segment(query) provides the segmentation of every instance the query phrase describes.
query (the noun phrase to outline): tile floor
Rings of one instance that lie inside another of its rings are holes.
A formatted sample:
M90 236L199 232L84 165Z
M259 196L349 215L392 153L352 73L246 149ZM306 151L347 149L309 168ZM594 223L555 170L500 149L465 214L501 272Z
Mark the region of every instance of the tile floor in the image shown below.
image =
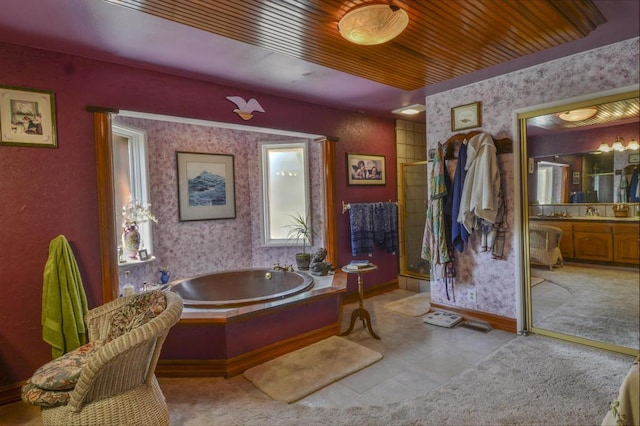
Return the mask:
M340 407L378 405L399 401L429 392L470 368L517 335L497 330L485 333L460 327L448 329L422 323L422 317L410 317L384 309L386 303L416 294L406 290L396 290L365 300L365 308L371 313L373 329L382 339L375 340L359 320L347 338L383 354L383 359L365 369L351 375L297 402L310 406ZM0 425L26 424L35 425L41 424L38 410L23 403L17 403L0 407ZM347 330L351 313L357 307L357 303L344 305L342 330ZM245 380L241 375L232 380Z
M383 359L361 371L353 374L297 402L311 406L341 407L377 405L400 401L426 393L472 367L511 339L516 338L515 334L495 330L485 333L461 327L449 329L423 323L422 317L410 317L384 309L386 303L416 294L406 290L397 290L365 300L365 307L371 315L373 328L382 340L375 340L359 320L347 338L383 354ZM358 304L350 304L344 306L342 330L347 330L351 314Z

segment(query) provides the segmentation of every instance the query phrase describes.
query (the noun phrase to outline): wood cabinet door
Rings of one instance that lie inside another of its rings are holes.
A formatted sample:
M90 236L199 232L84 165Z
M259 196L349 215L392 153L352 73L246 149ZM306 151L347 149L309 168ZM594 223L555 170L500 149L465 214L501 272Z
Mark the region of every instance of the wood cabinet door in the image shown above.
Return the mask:
M564 259L574 258L573 230L573 226L572 223L564 221L550 221L542 223L556 227L562 230L563 232L559 245L560 250Z
M574 231L574 250L576 259L600 261L609 262L613 262L613 237L611 233L578 232Z
M637 225L616 225L614 228L614 261L618 263L640 264L640 227Z

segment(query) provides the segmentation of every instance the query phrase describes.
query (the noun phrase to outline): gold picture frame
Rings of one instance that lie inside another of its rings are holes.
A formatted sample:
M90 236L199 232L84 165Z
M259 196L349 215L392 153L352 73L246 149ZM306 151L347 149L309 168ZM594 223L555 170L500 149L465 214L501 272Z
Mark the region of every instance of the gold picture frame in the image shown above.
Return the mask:
M349 153L346 153L346 159L347 169L348 185L386 185L386 173L385 156Z
M451 131L458 131L480 127L482 123L481 108L481 102L475 102L469 104L458 106L451 109Z
M55 108L55 96L53 92L7 86L0 86L0 145L57 148Z

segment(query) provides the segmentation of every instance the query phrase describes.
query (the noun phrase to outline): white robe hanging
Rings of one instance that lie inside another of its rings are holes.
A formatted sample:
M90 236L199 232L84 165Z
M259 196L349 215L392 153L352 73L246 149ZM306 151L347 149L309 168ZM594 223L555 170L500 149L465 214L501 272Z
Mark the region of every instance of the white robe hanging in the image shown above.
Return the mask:
M467 144L467 159L465 169L467 170L460 203L460 208L457 221L463 225L470 234L476 226L477 218L483 219L490 223L495 223L499 210L500 177L497 161L497 152L493 139L487 133L480 133L470 138Z

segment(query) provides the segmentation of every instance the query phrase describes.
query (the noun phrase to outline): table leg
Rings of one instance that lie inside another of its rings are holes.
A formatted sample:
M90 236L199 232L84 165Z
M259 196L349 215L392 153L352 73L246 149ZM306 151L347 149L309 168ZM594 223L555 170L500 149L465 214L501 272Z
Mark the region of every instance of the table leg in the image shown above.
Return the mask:
M372 327L370 314L368 312L364 307L364 301L362 281L362 274L358 272L357 276L358 292L359 302L359 306L352 314L349 328L343 333L339 336L345 336L351 333L352 329L353 330L356 319L360 318L364 327L362 328L366 327L372 336L376 339L380 340L380 337L373 331Z

